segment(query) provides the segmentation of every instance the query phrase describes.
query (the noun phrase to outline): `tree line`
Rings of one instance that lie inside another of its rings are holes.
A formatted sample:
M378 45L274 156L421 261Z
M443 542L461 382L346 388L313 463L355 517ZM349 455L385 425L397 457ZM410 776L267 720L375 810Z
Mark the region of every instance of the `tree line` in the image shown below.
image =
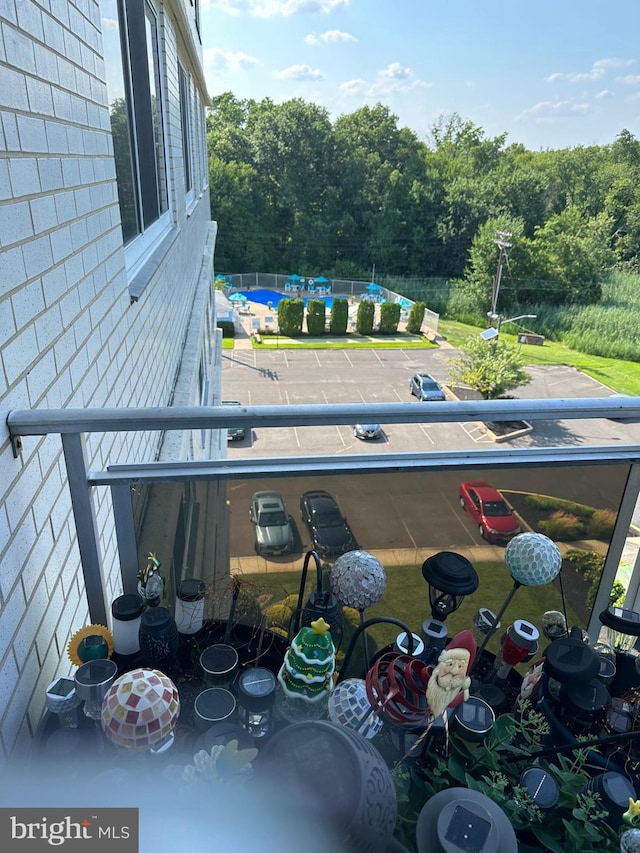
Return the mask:
M278 105L266 97L261 101L239 99L229 92L213 98L207 121L212 218L218 221L217 268L229 272L253 270L346 278L368 278L373 268L386 275L457 280L457 300L473 314L489 305L498 256L496 232L511 234L500 294L502 310L534 304L597 304L602 296L602 275L611 268L640 271L640 142L625 129L608 145L530 151L521 144L508 144L506 133L489 139L482 128L456 114L438 119L425 141L403 126L385 105L367 106L332 121L324 107L295 98Z

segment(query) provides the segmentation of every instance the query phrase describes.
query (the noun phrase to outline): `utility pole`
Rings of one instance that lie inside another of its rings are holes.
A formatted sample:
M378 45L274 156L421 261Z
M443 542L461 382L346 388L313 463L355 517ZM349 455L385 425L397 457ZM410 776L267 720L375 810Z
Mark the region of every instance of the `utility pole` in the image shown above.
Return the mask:
M491 304L491 308L488 313L489 321L489 327L492 327L495 320L500 319L497 310L497 305L500 286L504 261L507 256L506 250L512 246L508 239L513 235L508 232L499 231L497 234L497 239L494 241L500 250L497 271L494 279Z

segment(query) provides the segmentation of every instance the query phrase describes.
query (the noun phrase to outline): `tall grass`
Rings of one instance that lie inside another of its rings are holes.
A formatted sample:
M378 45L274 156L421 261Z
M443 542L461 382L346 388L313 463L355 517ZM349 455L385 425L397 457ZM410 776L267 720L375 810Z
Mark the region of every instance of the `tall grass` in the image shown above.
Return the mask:
M586 306L558 306L536 305L530 311L536 314L536 330L550 339L558 341L579 352L601 357L640 362L640 275L612 271L603 282L603 295L599 304Z

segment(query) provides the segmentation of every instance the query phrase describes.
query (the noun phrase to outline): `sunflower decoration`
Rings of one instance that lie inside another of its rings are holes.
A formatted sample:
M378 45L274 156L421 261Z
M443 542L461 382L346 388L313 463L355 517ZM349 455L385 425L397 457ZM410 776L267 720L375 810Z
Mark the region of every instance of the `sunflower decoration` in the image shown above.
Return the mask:
M67 647L67 654L73 665L80 666L90 660L110 657L113 652L113 637L111 631L105 626L93 624L79 629L71 638Z

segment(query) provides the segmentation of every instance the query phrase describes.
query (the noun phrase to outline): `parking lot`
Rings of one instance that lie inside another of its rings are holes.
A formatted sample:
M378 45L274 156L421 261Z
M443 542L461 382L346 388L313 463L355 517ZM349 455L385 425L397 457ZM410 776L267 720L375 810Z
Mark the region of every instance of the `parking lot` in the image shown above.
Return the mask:
M456 350L440 348L431 350L302 350L223 350L223 399L235 399L246 405L407 402L426 409L438 403L421 403L409 394L409 381L414 372L429 372L441 383L447 380L450 360L458 354ZM382 440L366 443L355 438L349 425L338 426L249 430L243 442L229 443L228 453L230 457L251 453L258 456L417 451L439 449L447 450L466 449L494 442L480 424L424 424L385 424ZM506 446L531 446L538 443L593 444L636 440L639 427L603 420L536 422L534 433L509 442ZM561 366L534 366L529 369L533 382L513 392L521 398L599 397L611 395L611 390L572 368Z
M237 481L229 485L231 554L235 557L251 557L242 561L245 571L298 566L301 554L309 547L309 535L299 519L299 495L308 488L325 488L335 496L351 525L361 547L385 556L385 563L419 561L424 553L440 549L456 549L465 554L490 547L497 560L503 548L487 545L457 502L457 485L466 475L451 473L421 475L390 474L343 477ZM428 408L438 403L421 403L409 394L409 379L414 372L429 372L442 383L447 379L449 362L458 353L450 349L416 350L243 350L223 351L223 399L238 399L243 405L397 402ZM492 438L480 424L385 424L383 438L368 443L355 438L349 426L250 429L242 442L229 442L228 456L284 457L293 455L371 453L464 449L494 446ZM469 478L485 478L498 488L554 494L596 506L617 506L625 472L558 468L526 471L508 470L469 473ZM254 555L252 526L247 518L251 492L264 488L274 488L282 493L297 529L297 554L267 561ZM536 422L533 433L498 446L504 449L542 444L611 444L638 441L639 426L600 420ZM598 397L611 395L611 390L573 369L562 366L531 367L532 382L515 393L522 398Z

